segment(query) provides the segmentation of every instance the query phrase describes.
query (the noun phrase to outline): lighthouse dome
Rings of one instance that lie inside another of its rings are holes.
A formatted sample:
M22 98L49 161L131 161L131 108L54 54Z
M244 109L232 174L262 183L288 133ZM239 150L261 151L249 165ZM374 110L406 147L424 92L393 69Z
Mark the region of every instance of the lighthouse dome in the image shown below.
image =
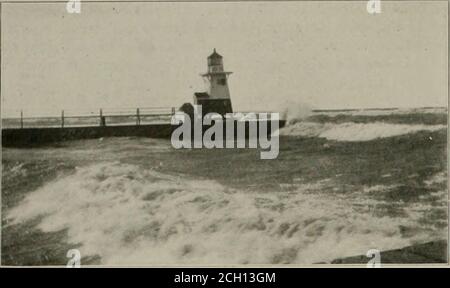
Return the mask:
M210 59L222 59L223 57L219 54L217 53L215 47L213 51L213 53L207 58Z
M215 51L217 50L215 48L213 52L207 59L209 69L212 70L219 71L223 71L223 69L222 64L223 66L222 59L223 57ZM210 68L215 67L212 69Z

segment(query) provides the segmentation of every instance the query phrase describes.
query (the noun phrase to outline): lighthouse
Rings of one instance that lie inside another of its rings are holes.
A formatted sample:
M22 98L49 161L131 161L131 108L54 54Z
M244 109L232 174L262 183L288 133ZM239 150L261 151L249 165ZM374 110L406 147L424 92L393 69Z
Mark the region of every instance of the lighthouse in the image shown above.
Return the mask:
M206 85L206 92L195 93L194 98L194 103L197 105L202 105L202 110L203 114L214 112L223 115L227 113L233 113L232 108L228 83L228 76L233 73L224 71L223 61L223 57L214 50L212 54L207 59L207 72L202 74L201 73Z

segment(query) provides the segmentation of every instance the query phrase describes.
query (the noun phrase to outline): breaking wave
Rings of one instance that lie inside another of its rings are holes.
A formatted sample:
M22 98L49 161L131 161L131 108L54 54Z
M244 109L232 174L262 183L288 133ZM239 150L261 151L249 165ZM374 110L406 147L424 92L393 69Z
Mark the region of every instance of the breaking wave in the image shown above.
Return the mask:
M368 141L376 139L397 136L423 131L435 131L448 128L446 125L425 125L419 124L415 125L407 124L394 124L381 122L365 123L360 123L348 122L339 124L335 123L300 122L288 125L280 130L280 135L289 136L318 137L325 138L329 140L342 141Z
M268 263L312 263L332 260L339 257L364 254L370 247L382 250L403 247L414 241L428 241L430 233L417 233L411 238L402 237L399 226L417 225L415 217L395 218L387 216L374 216L370 211L371 203L361 200L362 211L355 211L344 196L320 193L326 182L308 183L298 183L294 189L285 189L276 193L244 191L237 191L213 181L193 179L183 175L168 175L155 170L146 170L136 165L113 162L106 162L78 168L74 173L55 180L28 194L22 202L7 213L12 225L37 218L42 220L37 227L46 233L67 229L69 243L80 243L82 256L99 255L103 264L226 264L249 263L259 264ZM377 191L385 188L377 186Z

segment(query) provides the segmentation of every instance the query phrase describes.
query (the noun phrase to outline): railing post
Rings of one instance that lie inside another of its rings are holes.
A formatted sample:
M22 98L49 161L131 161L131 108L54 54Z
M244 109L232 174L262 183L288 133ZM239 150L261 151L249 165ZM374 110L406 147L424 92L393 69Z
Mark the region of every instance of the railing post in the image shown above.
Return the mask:
M23 112L21 109L20 114L21 119L20 117L21 120L20 121L21 128L23 128Z
M64 128L64 110L62 110L61 115L61 127Z
M175 107L172 107L172 115L175 115Z
M99 111L100 121L100 126L104 126L103 123L103 115L101 107Z
M136 113L137 116L136 121L136 125L140 125L140 112L139 108L137 108Z

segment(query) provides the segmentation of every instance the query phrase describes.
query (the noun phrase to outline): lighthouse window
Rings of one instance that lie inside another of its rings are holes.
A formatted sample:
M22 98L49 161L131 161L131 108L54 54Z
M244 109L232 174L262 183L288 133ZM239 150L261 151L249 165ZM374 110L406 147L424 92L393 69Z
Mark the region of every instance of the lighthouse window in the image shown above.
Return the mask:
M218 79L218 84L221 85L226 85L226 79L224 78L222 79Z

